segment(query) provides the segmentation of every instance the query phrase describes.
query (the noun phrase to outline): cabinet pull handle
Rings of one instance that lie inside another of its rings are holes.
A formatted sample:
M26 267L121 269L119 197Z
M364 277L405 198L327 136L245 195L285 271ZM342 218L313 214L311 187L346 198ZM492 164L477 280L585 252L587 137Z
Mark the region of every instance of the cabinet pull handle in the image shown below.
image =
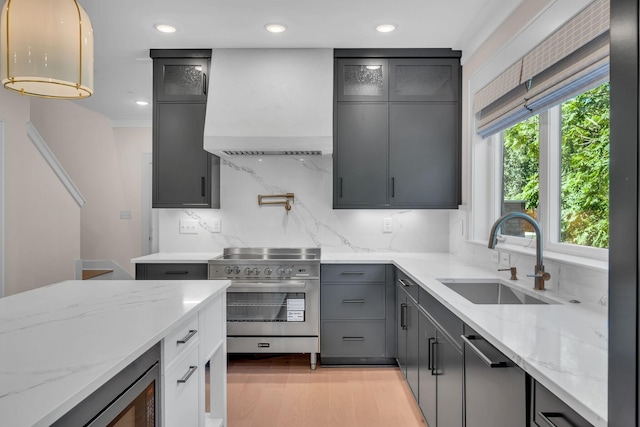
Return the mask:
M428 338L428 364L427 369L431 370L430 371L433 376L434 369L434 365L433 361L434 357L433 352L433 343L436 339L432 337L433 338Z
M491 368L502 368L509 367L508 363L504 361L493 361L487 356L470 341L475 340L482 339L474 335L464 336L466 335L461 335L462 340L468 345L471 350L476 353L485 364Z
M401 311L400 315L401 327L404 331L405 330L407 329L406 318L406 311L407 305L406 303L402 303L401 306Z
M434 337L431 343L431 348L430 348L432 360L431 375L435 376L438 375L437 370L438 365L437 350L438 342Z
M206 187L206 180L204 176L202 177L201 178L201 196L204 197L205 197Z
M188 271L177 271L171 270L173 271L166 271L165 274L170 275L184 275L188 274Z
M391 197L394 198L395 196L395 178L392 177L391 180Z
M341 176L339 179L339 197L342 198L343 196L343 179Z
M364 272L358 271L345 271L340 274L342 275L364 275Z
M343 341L348 342L362 342L364 341L364 337L343 337Z
M562 427L562 426L575 427L575 425L568 420L562 413L550 412L545 413L540 411L538 413L539 417L547 423L551 427ZM549 418L557 418L563 420L561 425L555 423Z
M206 73L203 73L203 94L206 95L207 95L207 77Z
M342 302L346 304L364 304L366 300L362 299L346 299L342 301Z
M197 331L198 330L189 330L188 334L184 337L181 339L177 340L177 344L184 344L188 342L192 337L196 335Z
M400 284L404 287L408 287L413 286L409 283L408 285L403 279L400 279L398 280Z
M182 383L186 383L193 374L197 369L197 366L189 366L189 369L185 375L181 378L177 380L178 385L179 384Z

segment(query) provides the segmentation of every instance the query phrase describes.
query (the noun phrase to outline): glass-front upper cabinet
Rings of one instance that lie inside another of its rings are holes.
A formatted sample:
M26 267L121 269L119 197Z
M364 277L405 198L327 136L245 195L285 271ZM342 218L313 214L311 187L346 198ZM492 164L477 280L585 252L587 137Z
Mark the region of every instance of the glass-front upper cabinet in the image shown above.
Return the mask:
M458 58L408 58L406 59L390 59L390 66L389 70L390 76L389 101L458 101L460 78L460 67Z
M154 78L154 90L157 101L197 101L201 100L206 103L208 68L208 60L205 58L163 58L154 60Z
M346 58L337 60L336 70L338 87L337 90L337 98L339 102L348 101L388 101L388 84L389 80L388 65L388 59L366 58Z

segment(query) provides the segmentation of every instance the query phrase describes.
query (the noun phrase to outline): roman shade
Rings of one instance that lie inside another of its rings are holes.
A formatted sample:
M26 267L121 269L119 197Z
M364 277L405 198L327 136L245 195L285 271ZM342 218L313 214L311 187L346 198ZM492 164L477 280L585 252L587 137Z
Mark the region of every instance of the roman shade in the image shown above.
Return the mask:
M479 135L485 138L572 97L607 80L609 69L609 0L595 0L542 42L478 92L474 98L474 113L476 117L476 130Z

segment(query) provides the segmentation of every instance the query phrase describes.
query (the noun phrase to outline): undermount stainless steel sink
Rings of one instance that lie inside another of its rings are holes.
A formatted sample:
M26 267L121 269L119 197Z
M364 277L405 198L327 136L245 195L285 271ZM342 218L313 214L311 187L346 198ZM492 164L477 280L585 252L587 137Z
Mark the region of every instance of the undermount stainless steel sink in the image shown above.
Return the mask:
M440 282L465 298L475 304L556 304L558 302L529 295L521 291L495 280L489 281L454 281L440 280Z

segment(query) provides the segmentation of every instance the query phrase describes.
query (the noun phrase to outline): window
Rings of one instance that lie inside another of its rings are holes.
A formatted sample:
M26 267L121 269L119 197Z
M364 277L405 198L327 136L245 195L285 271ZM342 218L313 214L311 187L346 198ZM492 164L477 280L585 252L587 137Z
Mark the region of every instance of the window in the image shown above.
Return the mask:
M559 251L584 255L586 246L594 256L593 248L608 249L609 197L609 82L583 92L570 100L510 127L502 132L502 194L500 209L503 215L512 211L523 212L540 221L549 246ZM523 221L509 221L501 230L503 235L531 238L535 238L529 225Z
M525 213L533 218L537 219L539 192L539 155L540 139L539 116L536 115L503 131L503 154L502 159L503 169L502 192L501 214L504 215L511 212L520 212ZM533 230L530 224L523 221L511 221L504 224L501 231L505 235L524 237L536 237L530 234Z
M606 83L563 103L561 107L561 177L560 200L560 231L559 242L602 248L608 248L609 200L609 83Z

